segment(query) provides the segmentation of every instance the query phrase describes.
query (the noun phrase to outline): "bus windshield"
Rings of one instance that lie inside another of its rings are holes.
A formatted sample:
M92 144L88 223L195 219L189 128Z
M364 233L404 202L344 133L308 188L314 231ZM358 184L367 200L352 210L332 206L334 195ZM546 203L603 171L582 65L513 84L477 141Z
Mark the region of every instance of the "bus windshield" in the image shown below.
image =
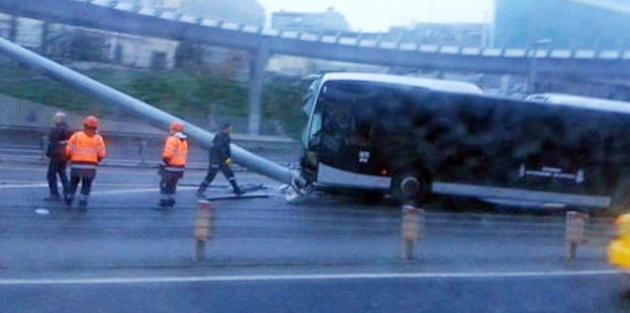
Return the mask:
M412 86L346 81L329 81L324 84L319 95L311 123L310 136L311 142L316 144L325 139L320 136L331 137L338 143L332 145L328 148L340 147L342 143L347 145L366 146L383 144L382 140L412 126L414 119L410 119L409 115L414 115L416 108L422 105L427 95L426 89Z

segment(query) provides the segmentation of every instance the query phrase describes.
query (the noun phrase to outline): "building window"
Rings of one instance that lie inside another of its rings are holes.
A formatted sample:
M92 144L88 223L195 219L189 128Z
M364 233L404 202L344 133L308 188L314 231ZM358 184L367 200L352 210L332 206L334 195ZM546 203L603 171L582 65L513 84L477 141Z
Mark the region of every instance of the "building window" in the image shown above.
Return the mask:
M159 52L155 51L152 53L151 64L151 68L161 70L166 69L167 60L167 56L165 52Z

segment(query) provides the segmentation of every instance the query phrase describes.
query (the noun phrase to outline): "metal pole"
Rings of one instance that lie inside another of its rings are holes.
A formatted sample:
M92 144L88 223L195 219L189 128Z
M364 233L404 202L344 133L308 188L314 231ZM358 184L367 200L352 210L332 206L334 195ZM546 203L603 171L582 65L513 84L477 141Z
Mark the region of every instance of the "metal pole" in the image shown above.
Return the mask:
M50 24L48 21L44 21L42 25L42 33L41 37L40 50L42 55L46 55L49 53L48 48L48 43L50 35Z
M139 150L140 164L144 165L145 163L146 165L146 153L148 145L148 141L146 139L142 139L140 142L139 146Z
M17 41L18 25L18 17L14 15L12 16L11 16L9 33L9 37L8 35L10 41L15 42Z
M532 94L536 92L536 90L535 86L537 66L536 59L537 46L535 46L532 50L531 60L530 65L530 69L529 88L529 93Z
M9 56L38 71L106 104L121 106L140 118L161 129L167 129L171 122L175 120L183 120L175 116L160 110L148 104L116 90L97 81L34 53L0 37L0 52ZM289 184L297 174L287 168L256 155L232 143L231 148L233 160L240 165L284 183ZM211 145L214 134L185 121L185 128L188 136L207 147Z
M248 133L251 135L258 135L260 131L262 112L262 96L264 80L264 73L269 57L269 51L264 41L258 48L255 53L252 54L252 64L250 70L249 98Z
M530 61L530 71L529 84L528 89L530 94L537 92L536 86L537 74L537 53L539 48L547 45L551 43L551 39L540 39L532 44L532 48L530 50L532 53Z

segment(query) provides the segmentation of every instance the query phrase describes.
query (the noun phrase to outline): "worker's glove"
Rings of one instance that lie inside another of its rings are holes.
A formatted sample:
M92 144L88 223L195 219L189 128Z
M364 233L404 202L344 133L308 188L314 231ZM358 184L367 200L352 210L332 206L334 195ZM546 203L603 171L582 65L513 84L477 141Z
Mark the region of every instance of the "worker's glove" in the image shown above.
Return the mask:
M166 165L167 164L163 161L159 163L158 168L158 175L162 175L163 174L165 170Z
M225 163L227 166L231 166L232 164L233 163L231 158L227 158L225 161Z

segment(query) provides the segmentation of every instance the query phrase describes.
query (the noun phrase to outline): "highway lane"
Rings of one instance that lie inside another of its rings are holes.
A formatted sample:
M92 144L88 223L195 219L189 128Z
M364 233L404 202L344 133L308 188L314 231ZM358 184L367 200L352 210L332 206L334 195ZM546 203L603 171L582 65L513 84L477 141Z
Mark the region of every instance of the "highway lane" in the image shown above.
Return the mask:
M357 274L353 275L279 275L190 277L178 279L174 278L150 281L136 280L126 278L102 280L88 279L80 281L10 282L0 283L0 302L5 312L135 312L382 312L600 312L628 312L630 308L630 295L628 291L628 281L619 275L604 273L562 273L550 276L529 273L518 276L495 274L449 276L440 274L419 276L391 273L380 273L376 275Z
M67 268L74 264L102 267L132 266L166 266L188 264L192 243L192 231L196 211L195 188L204 173L200 170L187 173L178 194L178 204L172 212L157 212L153 210L158 199L157 176L154 170L142 169L101 168L95 182L88 212L84 214L60 204L50 204L41 200L46 194L46 185L41 181L45 170L40 166L25 165L0 168L4 184L0 185L0 197L3 201L0 214L0 249L13 252L0 255L0 264L10 267L27 268L38 267ZM270 197L265 199L243 199L211 202L216 211L214 240L209 249L213 264L346 264L392 263L398 261L400 222L400 213L397 207L390 205L368 205L345 199L325 198L315 199L300 206L288 205L276 191L277 183L256 175L243 173L238 176L240 183L265 183ZM556 216L509 216L486 214L455 214L436 211L428 213L425 234L416 256L427 265L447 264L463 268L495 264L516 263L539 267L548 265L562 266L563 218ZM605 240L612 235L609 221L604 221L602 227L592 229L596 236L590 245L579 248L583 262L603 262ZM209 194L230 193L225 181L221 176ZM44 208L49 214L37 214ZM26 245L32 249L20 249Z
M204 171L188 171L178 194L179 205L172 212L157 212L151 209L157 200L157 177L155 170L138 168L101 168L95 183L89 210L86 214L41 201L46 194L44 165L16 164L12 166L0 164L0 302L3 312L70 312L88 309L93 312L250 312L254 311L273 312L390 312L395 310L438 312L626 312L628 302L624 292L627 282L606 264L604 250L611 228L608 220L592 230L599 235L590 244L579 248L577 260L565 261L562 257L563 220L560 216L510 215L467 213L455 214L429 209L425 237L417 244L414 261L403 261L398 258L400 215L398 208L390 205L367 205L344 199L324 197L299 206L287 205L276 191L279 184L254 174L240 173L238 177L240 183L265 183L268 187L269 198L214 201L216 233L206 250L207 261L195 264L191 259L193 248L192 230L196 208L194 190ZM226 180L219 176L216 187L208 193L217 194L228 191ZM37 214L37 208L48 208L48 215Z

